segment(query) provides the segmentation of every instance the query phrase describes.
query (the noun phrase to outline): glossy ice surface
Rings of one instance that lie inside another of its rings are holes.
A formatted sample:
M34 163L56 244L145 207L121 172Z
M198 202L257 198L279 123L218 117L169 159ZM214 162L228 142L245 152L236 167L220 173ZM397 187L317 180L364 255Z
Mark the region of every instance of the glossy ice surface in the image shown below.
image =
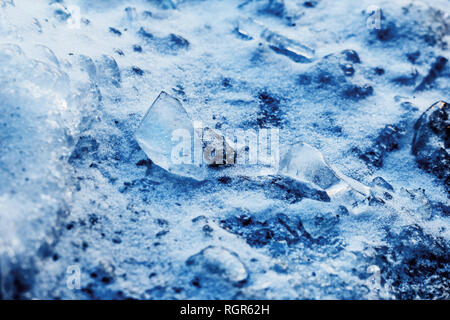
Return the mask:
M50 1L0 0L0 298L87 299L381 299L450 298L449 261L449 212L448 107L450 87L448 1L394 1L170 0ZM219 133L240 129L246 132L275 128L279 130L280 171L262 174L256 168L237 165L207 166L199 179L191 167L173 167L169 157L173 143L168 134L180 126L192 132L195 120Z

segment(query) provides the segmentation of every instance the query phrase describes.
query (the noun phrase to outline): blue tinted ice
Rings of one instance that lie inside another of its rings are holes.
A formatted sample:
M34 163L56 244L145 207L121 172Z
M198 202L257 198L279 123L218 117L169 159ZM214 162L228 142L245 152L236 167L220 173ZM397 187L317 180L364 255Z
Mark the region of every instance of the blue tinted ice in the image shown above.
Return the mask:
M179 101L165 92L161 92L158 97L148 110L135 133L136 138L140 146L151 160L157 165L172 173L182 176L193 178L197 180L203 180L205 177L205 168L199 164L194 165L194 135L197 135L188 114Z

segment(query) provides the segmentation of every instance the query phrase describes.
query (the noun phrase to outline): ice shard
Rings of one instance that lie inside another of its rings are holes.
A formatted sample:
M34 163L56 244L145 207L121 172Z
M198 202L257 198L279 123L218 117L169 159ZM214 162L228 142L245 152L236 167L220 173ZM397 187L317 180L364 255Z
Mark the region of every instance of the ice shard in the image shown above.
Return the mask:
M115 59L112 56L102 55L98 61L97 59L97 75L99 84L106 86L112 85L120 89L121 77L120 70Z
M209 246L186 260L186 266L197 269L196 271L202 276L202 280L208 281L206 278L213 276L211 280L216 281L218 280L213 278L215 276L228 282L236 286L240 286L246 282L248 278L248 272L245 266L241 261L236 253L225 248L213 246Z
M249 40L258 39L266 43L268 47L277 53L285 56L297 63L308 63L314 60L315 51L311 48L299 42L272 31L270 30L260 23L249 18L241 18L238 22L237 26L235 29L236 34L243 40Z
M53 51L46 46L39 44L34 46L36 55L35 58L44 62L48 62L53 63L56 67L60 68L60 64L57 57L56 56Z
M161 92L147 112L135 133L136 139L142 149L146 154L155 164L168 171L174 174L195 179L200 181L205 179L206 175L206 167L201 163L196 155L201 154L202 146L199 137L187 112L178 100L165 92Z
M280 174L306 183L319 190L324 190L330 198L347 191L354 190L365 196L370 196L370 188L355 180L346 176L335 169L328 165L322 153L317 149L305 143L301 143L291 146L281 159L279 171Z
M272 31L265 29L261 35L263 39L265 39L269 47L275 52L286 56L295 62L300 63L308 63L312 61L314 54L314 50L294 40L290 39Z

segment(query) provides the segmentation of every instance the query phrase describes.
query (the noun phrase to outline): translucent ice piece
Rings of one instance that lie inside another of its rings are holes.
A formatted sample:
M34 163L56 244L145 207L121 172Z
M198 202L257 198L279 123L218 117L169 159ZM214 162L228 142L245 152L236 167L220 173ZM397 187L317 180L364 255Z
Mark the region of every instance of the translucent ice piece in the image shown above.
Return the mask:
M114 58L106 55L102 55L102 56L97 62L97 72L98 80L99 84L106 86L111 84L118 88L120 87L121 77L120 70Z
M370 188L353 179L346 176L329 166L326 162L321 152L315 148L305 143L300 143L292 146L285 155L281 158L279 173L286 176L311 184L318 189L325 190L329 197L332 198L338 194L352 189L366 196L370 196Z
M260 23L250 18L241 17L238 21L236 26L235 31L242 39L247 40L251 40L258 36L264 31L265 27Z
M78 59L79 61L80 69L88 74L90 80L95 82L96 80L97 82L97 70L95 64L91 58L87 56L83 55L79 55Z
M53 51L44 45L38 44L39 45L35 45L35 53L37 55L33 58L35 58L44 62L49 62L53 63L56 67L60 67L59 61Z
M292 60L299 63L307 63L312 61L314 56L314 50L294 40L285 37L269 30L265 29L261 35L263 39L267 41L268 46L274 51L279 54L285 55Z
M195 132L193 125L186 111L178 100L165 92L161 92L159 96L148 110L135 134L136 139L143 150L147 155L155 164L168 171L178 175L192 178L198 180L203 180L206 176L206 168L197 161L195 155L201 155L202 149L199 138Z
M203 277L218 277L234 285L238 286L246 282L248 277L248 273L246 268L239 258L237 254L225 248L213 246L209 246L186 260L186 265L198 269L199 274Z
M262 24L250 18L240 18L235 31L241 39L250 40L258 38L267 44L275 52L286 56L292 60L299 63L310 63L314 58L315 51L311 48L296 41L274 32L268 29Z

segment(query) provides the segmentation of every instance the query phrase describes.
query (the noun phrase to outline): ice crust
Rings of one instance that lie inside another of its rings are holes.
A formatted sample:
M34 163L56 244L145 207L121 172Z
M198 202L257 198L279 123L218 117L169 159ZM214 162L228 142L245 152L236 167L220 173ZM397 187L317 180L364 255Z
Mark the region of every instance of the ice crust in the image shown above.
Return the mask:
M202 137L193 137L198 133L194 129L191 119L179 101L165 92L161 92L159 96L148 110L135 134L137 141L142 149L155 164L173 173L198 180L203 180L206 176L205 168L199 164L194 164L194 141L198 140ZM188 147L181 150L184 154L180 156L173 154L179 141L174 141L173 134L179 130L181 134L180 138L186 138ZM189 135L186 137L181 130L184 130Z
M448 34L448 1L376 1L383 11L381 29L367 28L368 8L374 1L271 1L126 1L48 1L0 1L0 275L0 298L53 299L385 299L449 299L449 199L443 182L419 167L411 150L415 124L425 110L438 101L449 101ZM237 129L279 128L280 155L307 152L308 157L290 157L290 164L274 174L261 175L236 165L211 167L201 180L183 177L168 161L168 129L178 124L191 131L195 120L217 132ZM69 266L81 271L80 289L67 286ZM157 99L162 91L175 98ZM242 21L258 22L247 27Z

